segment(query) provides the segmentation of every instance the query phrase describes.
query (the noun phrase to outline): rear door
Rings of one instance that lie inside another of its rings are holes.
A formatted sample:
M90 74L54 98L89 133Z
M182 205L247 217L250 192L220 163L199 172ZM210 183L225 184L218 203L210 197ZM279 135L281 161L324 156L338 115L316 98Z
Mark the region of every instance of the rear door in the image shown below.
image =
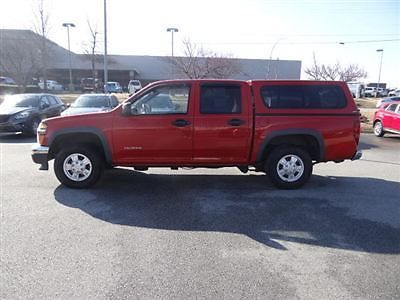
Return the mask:
M251 137L250 98L249 100L250 90L248 86L245 82L222 83L216 82L201 82L198 87L198 96L196 108L193 141L193 159L195 163L209 165L246 163L249 157Z

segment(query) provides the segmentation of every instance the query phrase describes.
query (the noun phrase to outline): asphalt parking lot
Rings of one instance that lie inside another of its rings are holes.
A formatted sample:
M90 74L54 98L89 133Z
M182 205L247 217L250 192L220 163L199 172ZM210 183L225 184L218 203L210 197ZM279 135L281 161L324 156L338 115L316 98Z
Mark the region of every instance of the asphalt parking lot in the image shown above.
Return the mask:
M364 153L362 160L338 164L330 163L316 165L310 182L303 189L292 191L277 190L261 175L244 175L232 168L216 170L180 170L154 169L147 172L137 172L126 169L115 169L107 172L100 183L91 190L73 190L60 186L52 171L38 171L38 166L31 162L30 149L33 140L13 135L0 135L0 200L1 299L124 299L141 298L186 299L190 298L339 299L400 299L400 137L390 136L380 139L372 135L362 135L360 147Z

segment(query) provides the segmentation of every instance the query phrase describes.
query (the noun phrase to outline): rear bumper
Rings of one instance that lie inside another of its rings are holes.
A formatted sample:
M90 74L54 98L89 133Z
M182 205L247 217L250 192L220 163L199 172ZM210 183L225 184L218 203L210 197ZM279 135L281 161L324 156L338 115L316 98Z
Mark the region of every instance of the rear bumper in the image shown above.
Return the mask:
M41 165L39 169L40 170L48 170L48 164L49 158L48 160L49 147L42 146L38 144L35 144L32 148L32 154L31 154L33 162L34 162Z

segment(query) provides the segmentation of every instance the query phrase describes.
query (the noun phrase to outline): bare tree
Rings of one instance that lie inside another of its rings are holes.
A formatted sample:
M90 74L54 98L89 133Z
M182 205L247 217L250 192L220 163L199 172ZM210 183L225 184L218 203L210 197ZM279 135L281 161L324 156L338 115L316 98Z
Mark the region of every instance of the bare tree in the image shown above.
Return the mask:
M45 6L44 0L37 0L37 9L34 14L35 16L34 31L38 34L39 38L38 48L40 53L41 60L40 61L41 71L41 75L43 79L44 89L47 90L47 80L48 62L51 56L50 51L50 46L48 42L49 20L49 15L47 10Z
M24 89L31 81L33 77L37 74L40 68L40 60L37 54L37 45L34 40L30 40L28 39L23 41L23 47L21 44L21 40L13 38L3 38L0 47L0 69L5 73L12 77L16 82L19 85Z
M315 54L313 54L313 63L311 67L305 69L305 73L312 79L317 80L339 80L348 82L351 81L355 81L366 77L367 73L357 65L353 64L346 66L341 66L338 62L333 65L327 65L318 63Z
M180 57L168 57L167 60L171 64L173 75L179 77L184 77L193 79L212 78L222 79L223 78L229 78L233 75L239 73L241 69L239 63L231 58L229 55L221 55L213 51L204 49L204 48L193 43L188 39L183 39L184 52L184 56Z
M367 72L359 67L357 64L353 64L341 69L340 76L340 80L347 82L354 81L358 80L358 79L367 77Z
M90 34L90 41L87 45L86 43L84 51L86 57L90 59L92 72L92 76L95 80L97 77L96 62L98 62L102 61L102 55L99 54L97 50L98 46L99 46L99 42L98 38L99 32L97 28L97 25L92 25L88 19L87 22Z

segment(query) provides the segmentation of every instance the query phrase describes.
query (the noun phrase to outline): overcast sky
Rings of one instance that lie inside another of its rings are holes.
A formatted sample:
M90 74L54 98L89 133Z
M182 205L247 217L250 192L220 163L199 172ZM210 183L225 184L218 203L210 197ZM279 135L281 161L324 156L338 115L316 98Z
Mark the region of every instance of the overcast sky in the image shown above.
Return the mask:
M400 88L400 0L278 0L221 0L183 1L173 0L161 1L107 0L108 24L108 53L113 54L144 55L169 55L171 50L171 35L166 32L166 27L178 27L180 32L175 35L175 55L182 54L182 38L189 38L194 42L214 51L233 55L238 58L276 58L302 61L302 68L309 66L315 52L318 62L327 63L358 64L368 72L367 82L377 82L381 54L375 51L384 48L381 81ZM49 38L63 47L67 47L67 30L60 25L65 22L73 22L76 26L71 32L71 50L81 54L90 38L87 20L97 27L103 38L103 0L44 0L50 17L49 21L50 25ZM0 28L15 29L33 29L38 0L10 0L3 2L0 12ZM308 79L303 72L302 79ZM99 51L103 51L103 43Z

